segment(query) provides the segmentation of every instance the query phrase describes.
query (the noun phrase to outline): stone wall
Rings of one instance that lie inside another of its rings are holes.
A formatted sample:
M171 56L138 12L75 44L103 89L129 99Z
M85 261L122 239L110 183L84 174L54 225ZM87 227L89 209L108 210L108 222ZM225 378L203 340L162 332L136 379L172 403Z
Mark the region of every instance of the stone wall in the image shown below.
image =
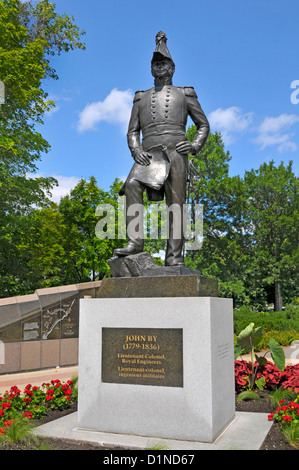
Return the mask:
M88 297L95 298L102 282L100 281L42 289L38 289L34 294L0 299L0 373L7 373L69 365L74 365L78 363L79 302L80 298Z

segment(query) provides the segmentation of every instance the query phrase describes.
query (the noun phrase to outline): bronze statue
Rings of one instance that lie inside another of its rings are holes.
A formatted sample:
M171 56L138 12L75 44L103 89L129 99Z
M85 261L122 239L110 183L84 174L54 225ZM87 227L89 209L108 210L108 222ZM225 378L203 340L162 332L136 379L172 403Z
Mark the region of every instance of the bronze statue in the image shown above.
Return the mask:
M151 63L151 69L154 79L154 87L146 91L136 91L127 134L128 145L135 162L120 193L126 196L126 206L127 210L134 204L143 204L143 194L146 189L149 201L163 201L165 193L167 208L177 204L183 215L183 206L186 200L186 171L188 154L195 155L202 149L209 135L209 123L199 103L193 87L181 87L173 86L172 79L175 70L175 66L166 44L167 40L165 32L159 32L156 36L156 46ZM181 215L179 223L180 233L178 237L174 232L175 214L169 210L169 223L165 266L183 266L182 251L184 241L183 234L183 219ZM127 233L128 241L127 246L114 251L115 256L127 256L143 252L144 242L141 229L139 236L134 237ZM186 133L186 124L189 115L198 129L193 140L189 142ZM126 227L136 215L127 215L126 220ZM142 132L142 143L139 137Z

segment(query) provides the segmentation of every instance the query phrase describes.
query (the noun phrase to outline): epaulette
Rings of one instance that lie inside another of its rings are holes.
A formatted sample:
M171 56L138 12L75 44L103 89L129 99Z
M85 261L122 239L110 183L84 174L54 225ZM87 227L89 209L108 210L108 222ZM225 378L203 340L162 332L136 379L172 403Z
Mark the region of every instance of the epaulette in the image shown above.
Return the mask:
M184 87L184 91L185 95L189 97L193 97L197 98L197 95L193 87L189 86L190 87Z
M137 100L138 102L141 98L142 93L144 93L144 91L143 90L139 90L135 92L135 94L133 102L134 104Z

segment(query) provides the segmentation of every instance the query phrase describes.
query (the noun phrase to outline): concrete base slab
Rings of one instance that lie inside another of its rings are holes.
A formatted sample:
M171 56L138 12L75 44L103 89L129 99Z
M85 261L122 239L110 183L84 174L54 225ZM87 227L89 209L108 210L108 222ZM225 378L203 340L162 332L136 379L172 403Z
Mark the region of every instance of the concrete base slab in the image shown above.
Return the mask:
M236 412L235 418L213 443L208 443L174 440L156 437L151 437L109 433L82 429L78 428L77 423L78 416L76 412L48 423L40 426L35 430L35 434L43 437L83 441L109 447L116 446L128 449L145 450L150 450L157 446L161 449L168 451L177 450L259 450L273 423L268 421L267 414L262 413L240 412Z

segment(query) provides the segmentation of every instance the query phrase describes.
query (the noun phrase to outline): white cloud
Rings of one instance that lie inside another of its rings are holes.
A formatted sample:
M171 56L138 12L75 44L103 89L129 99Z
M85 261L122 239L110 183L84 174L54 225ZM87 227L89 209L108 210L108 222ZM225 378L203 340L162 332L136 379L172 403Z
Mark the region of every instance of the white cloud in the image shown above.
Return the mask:
M293 152L297 150L297 144L295 142L289 141L285 141L280 144L278 148L278 151L281 152L281 153L290 151Z
M247 130L252 122L253 114L252 112L247 113L243 113L242 109L236 106L232 106L225 109L219 108L209 114L208 118L212 128L221 132L226 145L234 141L237 134L241 133Z
M125 182L127 178L128 175L120 175L122 176L117 176L117 178L121 181Z
M78 184L81 178L73 176L66 176L53 174L51 175L46 175L42 173L27 173L26 176L29 179L33 178L33 179L41 177L52 177L56 179L58 183L58 186L54 186L51 190L51 195L49 199L54 202L59 203L61 198L69 194L72 189Z
M283 128L288 128L295 123L299 121L299 116L292 114L282 114L276 117L266 117L260 126L259 131L265 133L273 133L280 132Z
M78 130L80 133L89 130L94 130L99 122L104 121L114 124L120 125L126 132L130 116L133 99L133 94L131 90L126 90L122 91L115 88L109 94L103 101L92 102L92 103L86 105L79 115Z
M47 97L47 101L53 101L55 104L55 106L50 109L46 114L47 117L51 117L52 115L57 113L61 108L61 107L62 106L57 104L59 101L60 105L61 103L70 102L72 98L62 95L49 94Z
M299 116L292 114L282 114L276 117L266 117L258 128L258 137L253 141L259 145L260 150L263 150L267 147L275 145L278 145L278 152L291 151L295 151L297 147L296 143L291 140L294 134L294 133L289 132L290 128L295 124L299 122Z
M61 198L69 194L72 189L77 185L80 180L81 179L74 176L50 175L53 177L58 181L58 186L54 186L51 192L52 194L53 195L49 198L54 202L59 203Z

